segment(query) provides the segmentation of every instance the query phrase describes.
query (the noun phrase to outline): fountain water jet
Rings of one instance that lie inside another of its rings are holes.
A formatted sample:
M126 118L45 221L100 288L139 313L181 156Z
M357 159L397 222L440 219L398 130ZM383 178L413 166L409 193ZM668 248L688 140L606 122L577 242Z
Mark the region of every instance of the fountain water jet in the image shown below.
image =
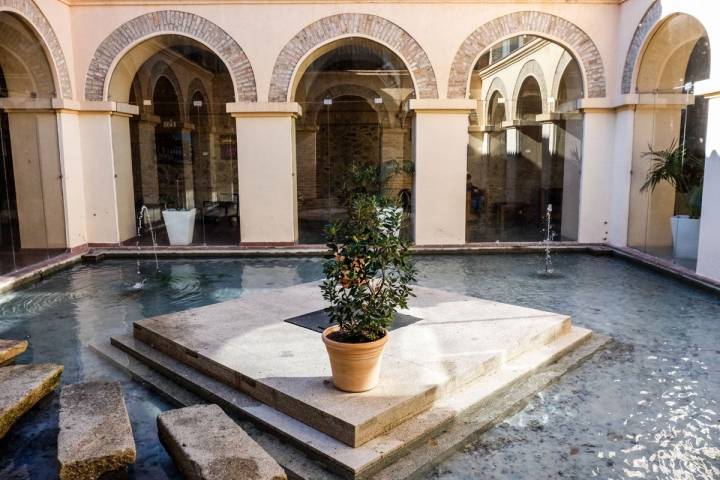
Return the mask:
M136 237L136 246L139 252L140 250L140 242L143 225L143 220L145 221L149 230L153 247L154 259L155 260L156 272L159 272L159 263L156 249L157 245L156 239L151 220L149 217L149 208L144 204L139 210ZM143 278L141 280L140 259L138 256L137 265L137 275L138 281L133 285L133 289L138 290L142 289L147 279Z

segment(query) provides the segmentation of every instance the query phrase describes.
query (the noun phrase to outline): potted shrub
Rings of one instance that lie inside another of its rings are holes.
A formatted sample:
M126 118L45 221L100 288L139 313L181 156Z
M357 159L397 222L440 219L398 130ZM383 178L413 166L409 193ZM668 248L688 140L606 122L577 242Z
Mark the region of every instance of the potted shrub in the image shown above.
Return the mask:
M356 195L350 206L347 219L337 221L326 228L329 249L323 269L326 277L321 286L322 296L329 304L326 310L332 322L337 324L326 329L321 335L330 359L334 384L338 389L349 392L362 392L374 388L378 383L383 349L389 338L388 329L394 319L396 308L407 308L407 299L413 294L409 284L414 281L416 272L410 260L409 244L393 233L399 228L403 214L395 202L372 195ZM387 214L378 215L378 210L392 208Z
M348 208L358 195L389 196L388 187L392 178L397 175L405 174L412 176L414 172L413 162L392 160L390 161L382 162L381 166L351 164L343 176L339 189L341 197ZM402 204L393 202L385 206L378 206L378 215L391 217L400 214L409 209L409 191L403 190L398 198L403 200ZM396 236L400 235L401 224L393 231ZM403 198L405 193L408 198Z
M666 181L674 187L683 209L688 214L676 214L670 218L674 256L680 258L697 258L702 196L702 188L704 168L704 160L693 155L686 150L684 146L677 145L674 140L666 150L655 150L651 148L642 155L651 159L651 165L641 191L649 190L652 192L661 182Z

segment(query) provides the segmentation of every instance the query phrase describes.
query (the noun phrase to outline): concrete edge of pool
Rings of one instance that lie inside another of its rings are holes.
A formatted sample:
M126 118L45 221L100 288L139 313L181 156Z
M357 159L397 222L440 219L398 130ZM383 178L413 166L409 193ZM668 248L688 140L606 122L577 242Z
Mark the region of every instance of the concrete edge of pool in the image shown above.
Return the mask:
M79 249L51 258L46 261L12 272L0 275L0 294L42 279L60 270L69 268L79 263L97 263L107 259L127 259L152 258L156 255L163 259L229 258L274 258L321 257L325 251L322 245L309 245L305 246L274 246L204 247L158 247L156 251L151 247L92 247ZM711 279L700 275L689 269L673 263L669 260L651 255L628 247L618 247L607 244L585 244L574 242L555 242L549 246L553 253L565 253L614 256L646 267L692 285L720 294L720 283ZM537 242L517 242L515 243L480 243L451 246L413 246L413 253L420 255L459 255L536 254L544 251L545 246Z

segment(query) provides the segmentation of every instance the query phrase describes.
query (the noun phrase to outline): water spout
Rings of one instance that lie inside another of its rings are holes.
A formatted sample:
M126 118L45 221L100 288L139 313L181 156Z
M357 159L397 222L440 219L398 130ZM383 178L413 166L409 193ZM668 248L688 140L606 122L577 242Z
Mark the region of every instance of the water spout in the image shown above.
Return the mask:
M544 247L544 272L546 275L550 275L554 272L550 245L554 237L551 220L552 216L552 204L548 204L545 216L546 223L545 228L545 237L543 241Z
M139 252L140 250L140 240L141 238L143 225L146 224L149 230L153 247L153 249L156 271L159 271L159 263L156 249L157 245L156 239L151 219L149 217L149 210L147 206L143 205L139 210L136 237L136 246ZM145 279L140 280L141 275L140 266L140 260L138 256L137 265L137 271L138 281L133 288L140 289L144 286Z

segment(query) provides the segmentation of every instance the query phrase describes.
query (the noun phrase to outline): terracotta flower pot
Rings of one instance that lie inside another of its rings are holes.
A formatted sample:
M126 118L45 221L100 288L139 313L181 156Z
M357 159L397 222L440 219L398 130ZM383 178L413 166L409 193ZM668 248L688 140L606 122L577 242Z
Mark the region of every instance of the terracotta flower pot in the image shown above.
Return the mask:
M370 390L378 384L383 350L389 338L388 332L381 338L373 342L361 343L347 343L339 342L329 339L328 335L338 330L339 326L331 326L323 331L322 338L327 350L331 365L334 387L347 392L362 392Z

